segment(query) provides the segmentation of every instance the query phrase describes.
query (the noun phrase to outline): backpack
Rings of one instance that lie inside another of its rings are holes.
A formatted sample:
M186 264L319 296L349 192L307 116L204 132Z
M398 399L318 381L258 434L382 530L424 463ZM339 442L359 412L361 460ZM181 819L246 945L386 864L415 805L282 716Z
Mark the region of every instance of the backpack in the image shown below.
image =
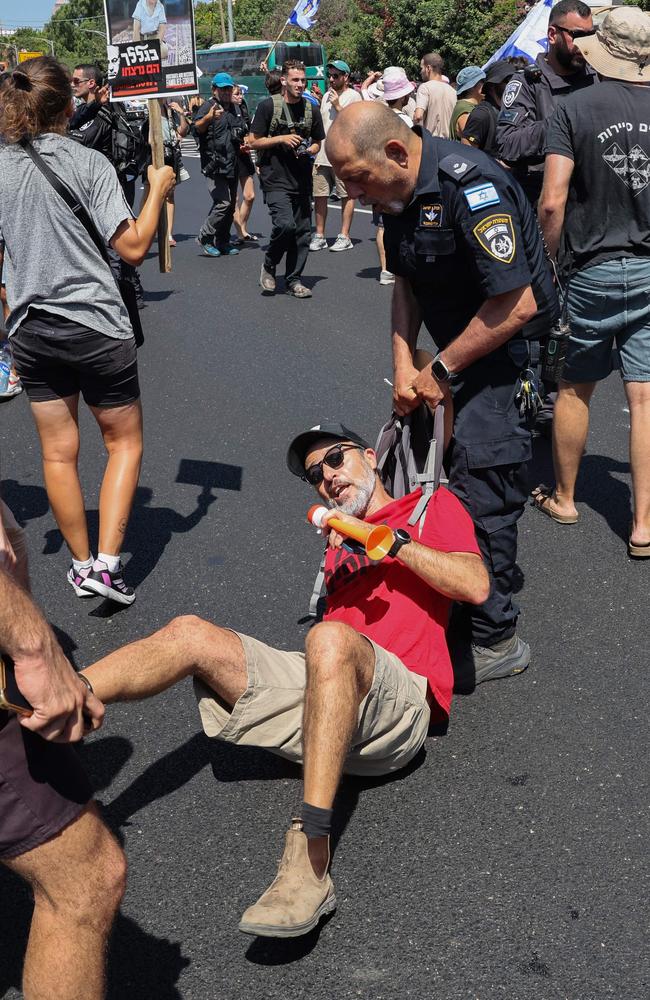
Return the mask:
M444 405L439 405L433 415L426 404L422 404L403 418L392 414L389 420L380 430L375 447L377 458L377 470L383 485L395 500L421 487L422 494L408 521L409 526L418 526L418 537L422 532L429 502L441 482L448 482L443 474L444 440ZM321 599L324 582L325 553L319 567L309 604L308 617L318 618L321 612Z
M124 115L103 108L99 114L109 120L111 127L111 159L118 175L122 175L128 172L137 175L142 169L147 157L147 145L143 138L140 125L131 124Z
M273 102L273 114L269 128L268 137L278 135L282 126L287 127L290 132L295 132L307 140L311 135L313 116L311 103L303 98L303 118L298 122L294 122L286 103L281 94L272 95Z

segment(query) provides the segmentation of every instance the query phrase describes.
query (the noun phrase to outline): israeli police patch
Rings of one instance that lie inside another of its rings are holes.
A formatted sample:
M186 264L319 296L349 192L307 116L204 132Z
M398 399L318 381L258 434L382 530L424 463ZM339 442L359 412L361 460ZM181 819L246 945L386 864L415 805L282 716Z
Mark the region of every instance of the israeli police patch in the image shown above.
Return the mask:
M506 108L510 108L518 96L522 86L522 81L518 80L511 80L507 85L502 98L502 106Z
M432 204L422 204L420 208L420 218L419 223L422 228L440 228L442 223L443 207L441 203L434 203Z
M482 220L474 227L473 232L480 246L495 260L501 263L510 264L514 259L516 248L516 239L511 214L493 214Z

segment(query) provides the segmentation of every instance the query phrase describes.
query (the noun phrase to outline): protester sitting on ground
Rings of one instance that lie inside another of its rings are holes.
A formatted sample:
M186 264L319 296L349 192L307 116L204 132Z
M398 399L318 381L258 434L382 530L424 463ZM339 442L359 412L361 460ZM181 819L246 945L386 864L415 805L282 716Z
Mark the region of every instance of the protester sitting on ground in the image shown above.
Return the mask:
M442 486L430 498L423 526L406 530L422 490L393 501L378 478L376 454L356 432L332 422L299 434L290 444L287 459L290 471L316 488L320 500L330 508L324 521L337 517L351 525L390 525L395 543L381 562L372 562L361 545L329 529L325 563L327 605L323 621L308 632L304 651L287 652L192 616L177 618L148 638L126 645L83 671L100 698L109 702L136 700L157 694L191 675L205 734L239 745L261 747L295 762L304 762L304 799L300 818L293 820L277 878L256 904L247 910L238 927L247 934L287 937L305 934L337 905L329 869L329 841L335 795L343 773L376 776L400 770L418 753L427 735L430 719L441 722L448 718L452 692L452 673L445 632L451 601L483 602L489 591L488 576L479 553L471 520L459 501Z
M457 101L451 116L449 134L450 139L461 140L466 123L470 114L483 99L483 82L487 76L479 66L470 66L462 69L457 76L456 85Z
M33 714L19 721L18 715L0 709L0 863L25 882L33 892L34 906L22 977L22 994L26 999L47 998L102 1000L105 996L105 963L109 933L125 889L126 861L123 852L102 821L86 775L74 748L68 745L101 726L105 709L68 663L49 626L25 590L0 567L0 635L6 668L11 657L18 690L33 708ZM5 886L4 893L15 891Z
M79 598L99 594L130 605L136 593L123 581L120 554L139 476L142 453L142 414L133 328L108 264L81 221L33 161L23 144L71 191L94 224L100 236L131 264L142 262L156 232L161 208L175 178L169 167L149 171L151 194L138 220L133 218L112 165L97 151L83 147L65 134L73 107L68 73L56 60L47 56L25 61L0 90L0 261L4 266L8 307L7 326L16 367L28 397L41 442L45 485L55 519L72 555L72 564L66 578ZM78 405L80 392L100 427L108 456L99 499L99 550L95 561L90 549L84 501L77 468L79 448Z
M423 83L417 88L416 107L413 117L415 124L422 124L432 135L448 138L451 119L457 100L456 93L444 75L444 60L438 52L431 52L422 56L420 70Z
M248 232L247 225L255 199L255 188L254 179L256 171L251 155L251 150L245 137L238 148L238 165L239 183L243 198L236 204L233 219L233 223L238 235L238 242L241 244L258 242L258 237ZM242 118L247 134L250 130L250 116L247 103L245 99L245 88L240 85L234 85L232 96L232 103L236 114Z
M164 162L174 170L176 184L181 183L182 158L181 141L189 132L189 122L181 105L177 102L160 99L162 133L164 148ZM148 143L149 119L143 124L143 137L147 143L147 156L142 176L143 186L142 209L149 195L148 169L151 164L151 148ZM170 246L175 247L176 243L173 234L175 211L175 187L168 194L166 200L168 238Z

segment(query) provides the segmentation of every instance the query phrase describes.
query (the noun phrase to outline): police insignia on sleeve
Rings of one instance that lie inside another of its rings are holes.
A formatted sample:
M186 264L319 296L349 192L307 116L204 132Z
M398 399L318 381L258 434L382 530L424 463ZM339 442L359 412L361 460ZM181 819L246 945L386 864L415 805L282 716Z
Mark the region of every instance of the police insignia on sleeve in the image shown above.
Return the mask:
M516 247L516 239L511 214L493 214L484 219L474 227L473 232L478 242L488 255L497 261L506 264L511 263L514 259Z
M423 204L420 208L420 216L419 225L424 228L440 228L442 224L443 208L442 203L435 203L431 204Z
M511 80L507 85L502 98L502 106L506 108L510 108L518 96L522 86L522 82L519 80Z

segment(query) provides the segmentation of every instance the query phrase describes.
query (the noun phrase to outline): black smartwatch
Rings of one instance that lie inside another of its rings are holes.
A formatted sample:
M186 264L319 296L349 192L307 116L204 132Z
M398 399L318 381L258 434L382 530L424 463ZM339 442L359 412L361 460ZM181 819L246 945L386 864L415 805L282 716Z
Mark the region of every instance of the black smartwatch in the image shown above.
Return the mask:
M393 533L394 535L394 542L387 554L388 556L395 557L399 552L403 546L411 542L411 537L407 530L401 529L395 529Z
M453 380L454 374L447 366L438 353L433 360L431 367L432 375L438 382L449 383Z

